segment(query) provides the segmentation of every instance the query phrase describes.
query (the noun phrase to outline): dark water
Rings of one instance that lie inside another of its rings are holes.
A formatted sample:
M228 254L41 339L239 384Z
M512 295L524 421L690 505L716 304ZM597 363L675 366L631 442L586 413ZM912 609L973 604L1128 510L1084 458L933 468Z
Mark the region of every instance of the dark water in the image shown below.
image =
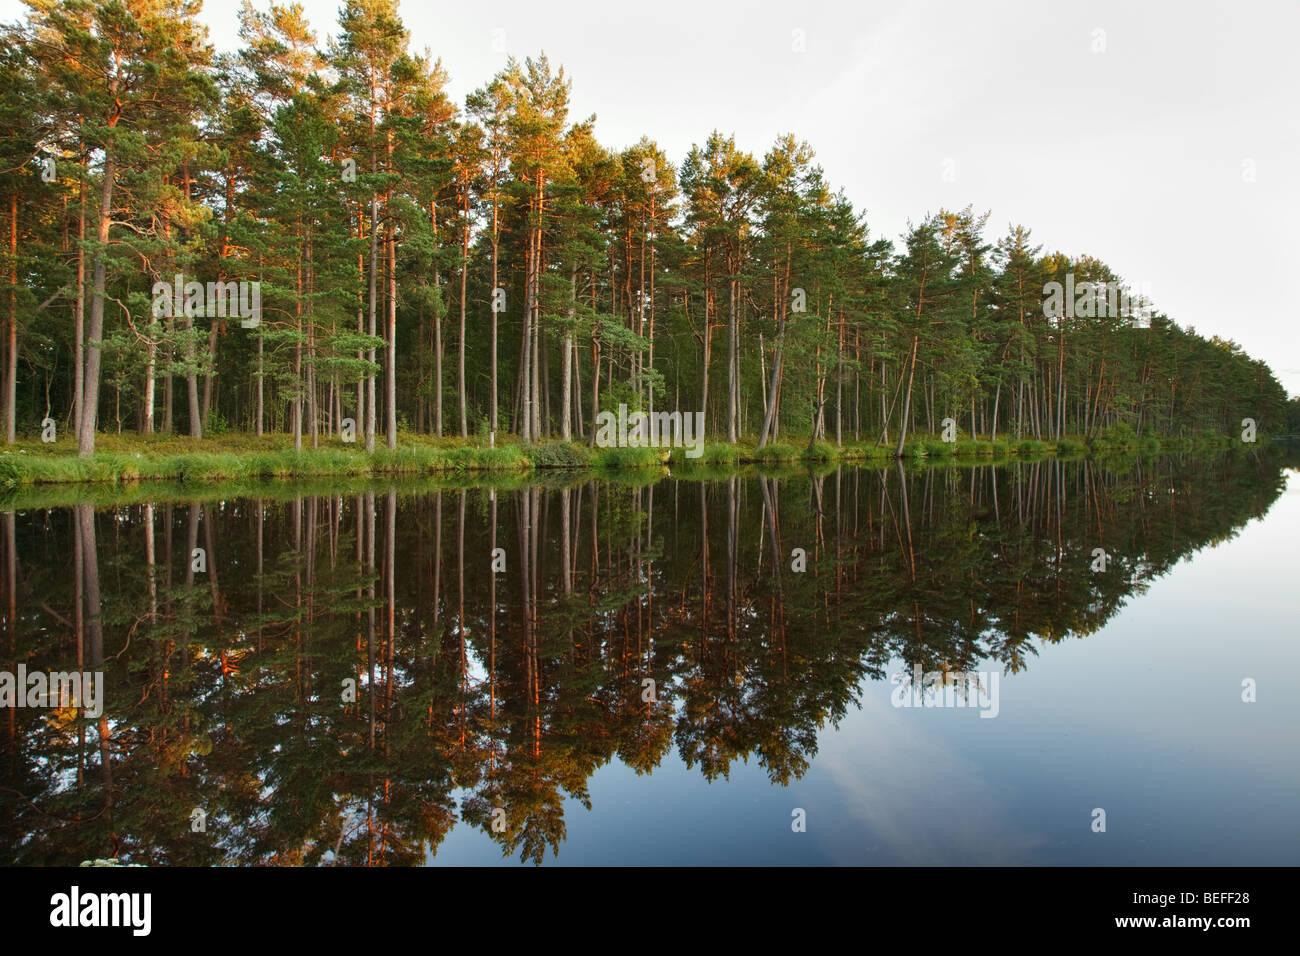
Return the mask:
M34 707L0 709L0 864L70 864L97 857L149 864L739 863L960 864L1052 863L1300 864L1300 575L1300 478L1278 457L1254 453L1216 458L1024 464L966 469L848 469L634 483L604 481L507 487L360 486L268 489L261 498L219 496L4 512L0 671L102 671L103 714ZM950 706L895 707L915 698L900 674L977 671L992 697L949 695Z

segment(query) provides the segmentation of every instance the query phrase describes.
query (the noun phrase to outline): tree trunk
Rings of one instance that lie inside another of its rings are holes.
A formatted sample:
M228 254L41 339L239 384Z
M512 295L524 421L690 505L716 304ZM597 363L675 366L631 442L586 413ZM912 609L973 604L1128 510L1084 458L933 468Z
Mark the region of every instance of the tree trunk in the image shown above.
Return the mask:
M470 233L469 185L467 180L464 184L463 214L465 218L463 232L460 286L460 313L458 347L458 369L460 424L461 439L468 438L467 413L467 390L465 376L466 292L468 256Z
M498 429L498 313L497 304L499 243L498 226L498 206L494 196L493 211L492 269L491 350L491 410L490 429L493 436Z
M519 429L522 441L527 444L533 440L531 403L532 399L531 372L532 363L531 358L533 324L531 319L532 313L534 254L534 235L530 232L525 268L526 275L525 292L525 305L522 326L522 337L519 376L520 392Z
M736 304L738 281L733 274L729 282L728 347L728 382L729 390L728 399L727 440L734 445L739 439L739 367L738 344L738 325Z
M218 323L214 320L210 326L208 348L208 367L205 373L201 413L201 429L205 432L209 430L209 418L213 393L213 383L216 366L218 342Z
M16 305L17 275L17 192L10 194L10 240L9 244L10 264L9 314L4 391L6 442L12 445L16 440L16 382L17 360L17 309Z
M917 349L920 336L914 335L908 381L906 389L898 442L896 448L896 456L901 458L907 434L916 361Z
M397 357L396 327L397 311L396 244L393 224L390 222L387 229L388 263L387 333L386 406L386 431L387 447L391 450L397 448L397 403L396 399Z
M372 338L377 335L377 280L378 258L377 193L372 192L370 216L370 248L368 302L368 317L369 333ZM373 453L375 449L377 388L373 371L367 376L367 388L365 430L365 446L367 453ZM369 362L375 364L376 351L372 344L367 356ZM372 152L372 173L375 166Z
M84 406L78 442L79 457L90 457L94 452L98 407L101 352L104 324L104 298L106 282L105 251L109 237L115 176L114 156L111 149L105 149L100 200L97 224L97 243L93 268L91 313L88 334L84 381Z
M573 367L573 342L572 323L576 314L576 280L577 266L575 262L571 265L569 323L564 332L561 378L561 438L568 442L572 437L572 392L571 387Z
M79 195L77 267L76 272L76 298L74 318L74 432L79 435L84 408L84 348L85 258L83 245L86 235L86 220L85 189L87 160L84 149L81 164L82 170L78 188Z

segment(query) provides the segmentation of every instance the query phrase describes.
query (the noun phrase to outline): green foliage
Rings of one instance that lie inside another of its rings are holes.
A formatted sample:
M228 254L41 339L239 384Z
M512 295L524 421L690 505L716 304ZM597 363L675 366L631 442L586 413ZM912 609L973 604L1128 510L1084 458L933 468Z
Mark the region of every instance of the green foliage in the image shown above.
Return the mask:
M1096 437L1095 443L1098 448L1105 450L1132 450L1137 448L1139 443L1133 427L1126 422L1121 421L1108 428Z
M840 459L840 450L834 445L827 442L816 442L803 449L801 456L801 460L817 462L831 462Z
M988 212L942 208L909 225L898 242L871 234L864 214L830 180L809 143L783 133L760 154L714 129L675 162L649 137L616 152L600 144L592 121L571 116L570 80L544 56L509 61L458 109L439 60L414 51L395 0L344 3L337 33L325 44L297 5L240 11L240 49L218 59L203 41L194 3L77 4L34 2L23 23L2 27L0 193L17 199L14 310L20 380L3 418L15 434L35 435L47 413L67 431L76 376L68 293L80 267L91 280L86 331L104 361L88 387L97 413L80 452L112 441L101 429L192 432L205 440L268 431L303 449L351 417L361 444L393 445L364 468L387 473L523 468L570 469L621 458L582 450L601 408L700 410L714 440L700 462L671 454L682 467L790 460L983 457L1055 443L1059 453L1150 451L1165 439L1230 434L1249 416L1266 432L1300 434L1300 410L1267 366L1227 339L1201 336L1156 312L1148 329L1088 307L1056 315L1043 291L1053 282L1123 284L1100 258L1043 253L1020 224L995 241L987 232ZM187 280L259 283L262 322L157 307L152 286L180 274ZM486 445L491 425L522 438L529 450L492 455L398 448L412 431ZM330 464L260 459L258 471L292 476L307 468L361 468L347 456ZM233 462L193 460L175 465L186 477L240 471ZM928 437L950 416L966 438L953 448ZM46 183L34 155L59 155L59 177ZM375 430L364 433L372 389ZM85 215L87 239L70 245Z
M760 462L790 462L797 461L804 456L804 451L788 444L780 443L771 443L753 452L753 460Z
M46 672L73 669L79 642L54 639L86 590L103 594L102 641L86 642L88 668L102 649L106 712L112 715L114 815L108 819L96 772L84 787L67 786L81 766L98 769L73 716L33 709L11 710L13 747L30 759L0 770L0 818L14 835L1 852L9 864L57 864L96 856L123 832L119 863L214 865L420 863L437 850L457 820L485 828L496 801L509 805L510 829L531 835L501 850L537 852L560 844L573 807L566 798L615 760L647 773L670 762L718 782L745 762L776 785L807 778L821 732L852 711L865 683L882 677L882 661L914 661L929 669L1024 671L1058 645L1098 632L1140 590L1199 548L1226 540L1277 503L1286 479L1276 460L1254 454L1100 470L1068 464L1050 493L1033 494L1036 469L1019 465L974 472L975 512L965 473L889 468L879 479L797 465L650 492L653 468L612 483L509 473L406 478L38 490L7 517L25 586L31 589L10 655ZM634 651L637 615L646 634L673 636L646 644L661 700L645 706ZM305 713L298 701L338 701L341 683L372 665L379 694ZM412 625L437 585L452 614L487 626ZM220 814L226 839L190 839L185 818L196 805ZM681 613L706 606L726 642L701 642ZM1088 569L1097 540L1125 543L1110 572L1099 577ZM186 580L188 528L208 550L208 573ZM809 574L788 574L788 547L808 546ZM493 541L506 552L509 574L496 575L486 550ZM382 807L383 840L365 827L365 806ZM80 576L67 573L71 554L96 555ZM303 455L366 458L363 452L337 447ZM557 540L565 516L581 515L576 534ZM458 447L424 441L422 452L449 456ZM517 652L528 621L537 639ZM830 506L859 520L830 521ZM767 690L749 694L737 673ZM119 440L111 455L135 459ZM46 455L76 461L75 448ZM927 627L916 627L921 597Z
M603 449L597 449L592 459L592 467L602 470L616 470L662 468L667 459L667 452L661 449L645 447L612 447Z
M540 444L529 449L529 457L535 468L559 469L581 469L587 467L593 456L588 448L573 443L554 441Z
M724 443L710 443L705 445L699 461L703 464L713 466L734 466L740 459L740 449L736 446L729 445Z

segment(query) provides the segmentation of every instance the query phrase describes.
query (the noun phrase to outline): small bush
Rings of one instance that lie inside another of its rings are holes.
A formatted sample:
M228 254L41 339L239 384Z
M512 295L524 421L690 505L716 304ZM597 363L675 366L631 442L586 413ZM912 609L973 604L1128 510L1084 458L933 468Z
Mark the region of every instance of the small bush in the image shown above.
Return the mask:
M533 466L537 468L572 469L585 468L591 461L591 452L585 447L562 441L554 441L542 444L530 449L529 453Z
M0 457L0 488L13 489L19 487L23 480L24 474L23 470L16 461L17 456L6 454Z
M814 461L829 462L837 460L840 456L839 448L828 442L816 442L802 451L801 459L807 461Z
M1127 449L1137 448L1138 441L1132 426L1125 422L1119 422L1102 432L1095 441L1098 445L1106 448Z
M636 469L662 467L667 459L667 450L647 447L612 447L598 450L592 458L592 467L609 470Z
M712 466L723 465L734 465L739 461L740 449L736 446L723 443L714 443L705 445L703 454L700 459L695 459L701 463Z
M773 443L754 450L753 459L759 462L791 462L799 460L801 456L799 451L794 447L785 443Z
M529 468L530 463L522 448L516 444L491 448L475 448L465 447L456 449L454 454L457 461L457 467L479 470L504 471L525 470Z

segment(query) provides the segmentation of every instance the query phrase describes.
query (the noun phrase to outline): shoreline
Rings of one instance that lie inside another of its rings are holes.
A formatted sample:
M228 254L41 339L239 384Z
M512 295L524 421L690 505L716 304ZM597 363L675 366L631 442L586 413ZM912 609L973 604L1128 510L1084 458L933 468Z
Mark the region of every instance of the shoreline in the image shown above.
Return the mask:
M129 486L158 483L189 485L240 482L430 477L520 478L541 473L580 474L603 477L670 470L677 472L734 470L753 465L764 466L884 463L992 463L1031 460L1097 458L1225 451L1242 444L1222 435L1087 441L1075 435L1052 441L1002 439L943 442L935 435L910 438L898 456L893 444L776 442L759 449L752 443L709 443L698 458L687 458L682 448L623 447L590 449L584 444L558 440L527 445L514 442L491 447L452 440L436 441L419 436L405 436L397 449L377 448L372 454L334 438L320 447L296 452L279 438L214 437L201 440L170 438L148 440L111 437L93 457L79 458L71 441L53 447L25 441L0 451L0 494L51 486Z

